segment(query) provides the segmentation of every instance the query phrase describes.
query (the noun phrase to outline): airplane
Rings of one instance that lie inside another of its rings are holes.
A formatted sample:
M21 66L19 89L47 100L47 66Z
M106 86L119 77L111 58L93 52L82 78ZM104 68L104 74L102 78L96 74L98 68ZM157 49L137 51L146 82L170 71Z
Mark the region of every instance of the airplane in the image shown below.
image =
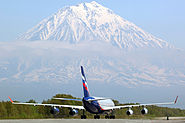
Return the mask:
M126 112L127 115L131 115L134 113L132 109L134 107L143 107L141 111L141 115L142 113L143 115L148 113L148 108L147 110L146 106L157 105L167 105L176 104L178 97L178 95L175 100L176 101L163 103L158 103L140 104L131 105L115 106L115 105L112 99L108 98L97 97L91 96L90 95L86 79L83 68L81 65L81 71L83 88L84 96L82 99L77 99L59 98L52 98L54 99L61 100L65 100L82 101L83 106L67 105L51 104L33 103L29 103L15 102L8 96L12 104L25 105L43 106L47 106L51 107L50 113L55 114L59 113L59 108L63 108L62 107L71 109L70 110L69 113L69 115L73 116L78 114L78 110L82 110L83 112L82 116L81 114L81 119L86 119L85 111L87 111L93 114L95 114L94 117L94 119L100 119L100 114L105 114L105 118L108 119L115 119L114 110L126 108L128 108L128 110Z

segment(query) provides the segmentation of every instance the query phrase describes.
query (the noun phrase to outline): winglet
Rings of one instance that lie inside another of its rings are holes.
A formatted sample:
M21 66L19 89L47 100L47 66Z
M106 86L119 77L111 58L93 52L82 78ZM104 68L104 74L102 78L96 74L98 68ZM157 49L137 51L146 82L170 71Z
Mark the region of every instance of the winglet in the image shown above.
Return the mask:
M179 96L177 96L174 102L174 104L176 104L178 97Z
M14 103L10 97L8 96L12 104L13 103Z

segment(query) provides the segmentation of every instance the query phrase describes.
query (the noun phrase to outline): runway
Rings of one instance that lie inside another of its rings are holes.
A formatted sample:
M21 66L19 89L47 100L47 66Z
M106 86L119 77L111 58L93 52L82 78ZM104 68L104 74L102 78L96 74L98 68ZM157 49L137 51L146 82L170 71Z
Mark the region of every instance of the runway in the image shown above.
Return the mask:
M83 120L79 119L21 119L19 120L0 120L0 123L185 123L185 120L151 120L135 119L107 119L87 119Z

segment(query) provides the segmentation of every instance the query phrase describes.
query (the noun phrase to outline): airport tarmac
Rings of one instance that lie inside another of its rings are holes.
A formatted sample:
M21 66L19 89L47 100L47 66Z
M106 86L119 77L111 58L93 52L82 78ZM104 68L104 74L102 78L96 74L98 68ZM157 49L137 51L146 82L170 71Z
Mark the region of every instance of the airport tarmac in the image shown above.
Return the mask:
M86 120L82 119L83 120L79 119L22 119L18 120L0 120L0 123L185 123L185 120L151 120L135 119L84 119Z

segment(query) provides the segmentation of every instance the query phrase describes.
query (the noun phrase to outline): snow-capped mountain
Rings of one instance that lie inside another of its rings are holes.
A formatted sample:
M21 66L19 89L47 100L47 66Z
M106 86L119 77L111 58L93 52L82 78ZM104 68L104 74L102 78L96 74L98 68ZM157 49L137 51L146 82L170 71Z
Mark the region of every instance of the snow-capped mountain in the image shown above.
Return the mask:
M75 43L75 44L80 42L89 41L102 41L107 42L111 44L120 48L126 48L147 47L164 48L168 48L172 47L166 41L159 39L138 27L134 24L128 21L117 15L111 10L101 5L94 1L89 3L82 3L75 6L66 7L60 10L56 13L49 17L43 20L38 24L17 39L22 40L56 40L64 42Z

